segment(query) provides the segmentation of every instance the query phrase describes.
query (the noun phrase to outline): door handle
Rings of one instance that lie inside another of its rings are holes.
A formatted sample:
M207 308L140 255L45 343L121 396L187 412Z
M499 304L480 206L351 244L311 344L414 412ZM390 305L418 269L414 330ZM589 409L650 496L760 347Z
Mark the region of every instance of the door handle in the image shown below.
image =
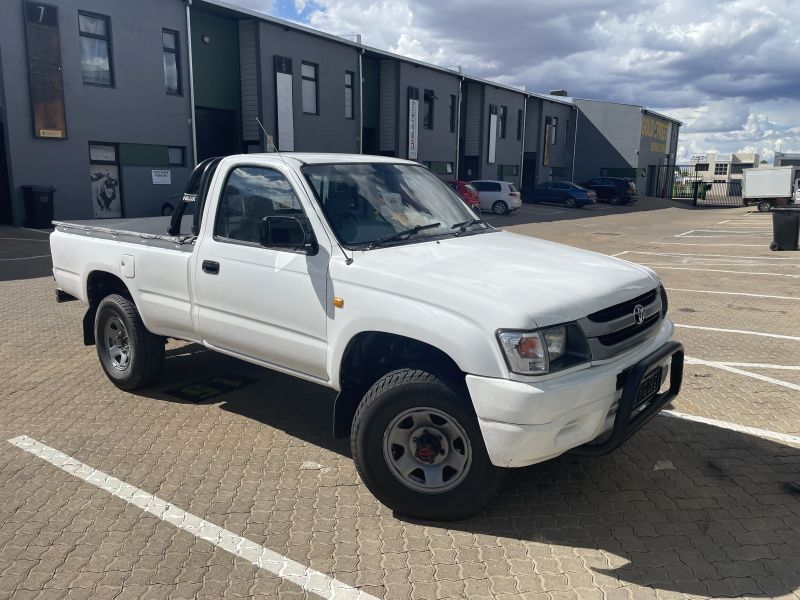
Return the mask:
M204 260L202 263L202 269L205 273L212 274L218 274L220 267L219 263L215 261Z

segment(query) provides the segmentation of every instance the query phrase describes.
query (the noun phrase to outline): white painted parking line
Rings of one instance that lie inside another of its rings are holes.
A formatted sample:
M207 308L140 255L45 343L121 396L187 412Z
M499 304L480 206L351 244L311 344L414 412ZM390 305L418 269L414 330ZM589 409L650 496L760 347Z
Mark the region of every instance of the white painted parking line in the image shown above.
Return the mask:
M761 363L748 363L724 361L715 361L721 365L733 367L758 369L781 370L800 371L800 366L794 365L780 365Z
M13 445L50 463L68 473L109 493L178 528L185 531L262 569L291 582L308 591L327 599L377 600L374 596L337 580L323 573L301 564L247 539L187 512L174 505L151 494L95 469L30 437L24 435L7 440Z
M755 247L764 248L766 244L749 244L727 243L708 243L686 242L676 242L660 241L658 242L650 242L651 245L672 245L691 246L714 247L727 247L731 246L736 247Z
M703 326L680 324L675 323L675 327L708 331L739 334L766 337L777 339L783 339L793 341L800 341L800 336L793 336L760 332L745 330L719 328Z
M800 385L759 374L743 370L726 364L721 362L705 360L687 356L685 359L686 364L695 365L700 365L718 369L755 379L790 389L796 391L800 391Z
M698 293L724 295L728 295L758 298L800 301L800 297L794 297L770 295L766 295L740 292L715 291L707 290L698 290L679 288L671 288L669 287L665 290L672 291Z
M749 435L793 445L800 445L800 436L791 435L753 427L745 426L737 424L688 414L671 410L664 410L660 414L667 417L681 419L700 423Z
M49 253L48 255L42 255L26 257L4 258L0 259L0 261L10 261L27 260L43 258L50 258L50 257Z
M682 253L678 252L665 252L643 251L624 251L627 253L674 257L690 257L713 258L745 259L748 260L760 260L795 261L800 260L796 257L750 256L735 255L713 254Z
M800 278L800 274L768 273L770 272L749 272L714 269L704 269L688 267L678 267L665 265L645 263L636 263L645 266L670 270L680 270L706 272L712 272L747 275L762 276L788 277L791 278Z
M21 241L27 241L41 243L49 243L48 239L23 238L10 237L0 237L0 240Z

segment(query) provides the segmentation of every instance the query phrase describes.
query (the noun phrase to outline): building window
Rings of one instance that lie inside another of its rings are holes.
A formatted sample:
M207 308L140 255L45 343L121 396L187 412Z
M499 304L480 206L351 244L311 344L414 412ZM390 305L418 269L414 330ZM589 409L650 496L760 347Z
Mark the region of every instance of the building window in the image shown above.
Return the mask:
M176 166L185 166L185 147L168 147L168 159L169 165Z
M522 109L518 109L517 133L517 140L521 140L522 138L523 124L524 118Z
M163 58L165 90L167 94L178 95L182 95L180 72L179 37L179 32L167 29L162 29Z
M351 71L345 71L345 118L350 119L354 119L354 80L355 74Z
M303 61L301 65L302 87L302 105L303 113L317 115L319 114L318 99L318 65L316 64Z
M106 16L91 13L79 12L79 27L81 54L81 63L83 80L84 84L113 87L114 85L112 62L110 19Z
M727 175L728 171L728 163L716 163L715 166L714 171L714 175Z
M519 169L518 165L498 165L498 179L503 179L507 177L517 177L519 173Z
M450 95L449 116L449 130L451 133L456 131L457 107L457 95Z
M438 175L453 175L454 171L454 162L436 161L423 161L423 164L433 172Z
M122 216L122 204L118 154L117 145L112 143L89 142L89 169L91 192L91 200L94 218L118 218Z
M423 126L426 129L432 130L434 126L434 101L436 97L433 91L426 89L423 97L424 103Z
M499 137L503 139L506 138L507 116L508 111L507 106L502 106L502 104L499 108L498 119L498 123Z
M554 146L557 142L558 117L552 117L551 124L551 132L552 138L551 142Z
M707 163L696 163L695 166L695 171L698 172L707 172L709 169L709 164Z

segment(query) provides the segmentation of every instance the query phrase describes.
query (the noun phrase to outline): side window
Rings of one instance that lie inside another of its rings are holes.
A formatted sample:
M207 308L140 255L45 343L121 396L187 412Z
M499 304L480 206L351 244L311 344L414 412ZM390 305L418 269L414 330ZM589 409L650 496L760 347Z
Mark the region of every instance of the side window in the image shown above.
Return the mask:
M501 184L498 182L490 182L486 184L487 186L487 191L496 191L498 192L502 190Z
M297 216L306 228L309 227L301 206L290 185L283 175L274 169L252 166L235 167L229 174L219 204L214 230L214 237L244 242L259 243L261 238L261 226L265 217L276 215L290 215Z
M486 191L486 189L483 182L478 181L474 181L469 185L471 185L478 191Z

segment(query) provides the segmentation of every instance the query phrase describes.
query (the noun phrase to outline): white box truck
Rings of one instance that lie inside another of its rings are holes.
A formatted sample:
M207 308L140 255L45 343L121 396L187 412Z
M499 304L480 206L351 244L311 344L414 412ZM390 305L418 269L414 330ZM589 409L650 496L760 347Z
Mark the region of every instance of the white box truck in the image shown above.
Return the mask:
M774 206L781 206L789 204L795 204L800 205L800 173L798 167L790 166L753 168L743 170L742 194L745 206L756 205L760 212L767 212Z

